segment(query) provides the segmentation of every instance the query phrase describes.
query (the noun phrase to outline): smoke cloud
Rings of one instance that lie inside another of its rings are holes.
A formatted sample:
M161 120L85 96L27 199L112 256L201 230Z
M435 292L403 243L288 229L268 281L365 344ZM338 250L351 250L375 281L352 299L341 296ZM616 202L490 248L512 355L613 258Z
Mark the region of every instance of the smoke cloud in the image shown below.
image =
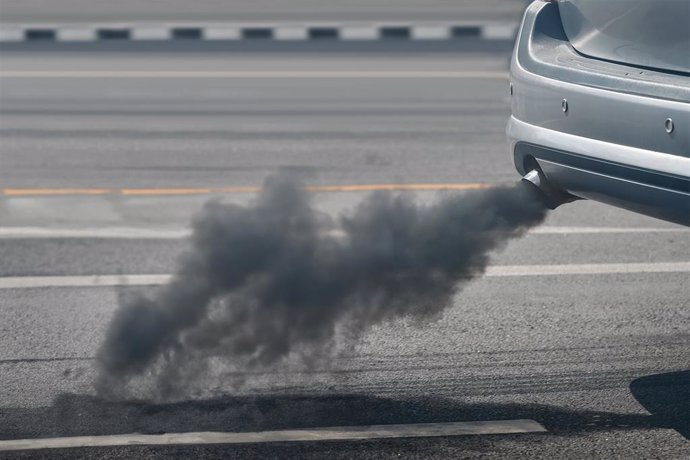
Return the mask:
M98 354L99 376L96 387L102 396L115 397L133 379L148 376L161 394L192 380L201 363L210 358L228 360L247 368L270 365L293 353L314 354L328 345L340 325L346 323L355 336L373 325L398 317L430 318L445 309L464 282L485 272L490 253L543 220L548 209L530 186L521 183L445 197L432 204L418 204L410 196L383 192L373 193L351 212L334 220L311 207L308 193L289 177L282 174L268 178L259 197L248 207L216 202L207 203L194 222L190 249L181 259L173 280L154 294L125 299L117 311Z

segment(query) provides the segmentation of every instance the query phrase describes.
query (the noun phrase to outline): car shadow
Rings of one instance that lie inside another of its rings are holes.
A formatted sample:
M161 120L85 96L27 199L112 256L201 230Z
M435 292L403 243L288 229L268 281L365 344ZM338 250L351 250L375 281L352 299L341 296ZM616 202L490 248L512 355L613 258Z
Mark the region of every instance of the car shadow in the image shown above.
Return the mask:
M668 420L657 415L623 414L601 411L578 411L546 405L520 404L473 404L447 398L431 397L404 399L351 394L318 395L267 395L227 397L162 404L153 404L139 401L117 402L106 401L90 395L63 394L56 398L52 406L40 408L13 408L0 410L0 439L12 439L117 434L137 432L151 434L194 431L254 431L307 428L316 427L422 423L481 420L533 419L541 423L553 434L572 435L601 430L648 429L667 426Z
M676 372L652 375L639 378L633 381L630 385L631 392L635 398L653 417L655 425L674 429L687 439L690 439L690 371Z

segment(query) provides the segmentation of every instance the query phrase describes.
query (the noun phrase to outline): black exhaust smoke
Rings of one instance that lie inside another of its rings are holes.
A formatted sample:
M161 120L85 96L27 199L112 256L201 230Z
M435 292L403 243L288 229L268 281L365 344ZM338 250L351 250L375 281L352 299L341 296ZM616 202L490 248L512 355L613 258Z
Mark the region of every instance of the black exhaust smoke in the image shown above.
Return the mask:
M483 273L489 260L489 253L543 220L549 207L536 195L534 187L521 182L509 187L499 187L446 197L431 205L416 204L409 196L375 192L350 214L334 220L315 211L302 187L283 174L266 179L262 193L250 207L209 202L194 222L190 250L181 260L173 280L152 296L131 298L121 303L98 354L99 374L96 388L103 397L126 397L133 378L153 379L157 399L184 396L185 385L197 378L199 363L213 359L223 359L246 368L271 364L291 354L316 354L333 339L337 326L344 324L356 335L370 326L398 316L433 317L451 303L452 297L464 282Z

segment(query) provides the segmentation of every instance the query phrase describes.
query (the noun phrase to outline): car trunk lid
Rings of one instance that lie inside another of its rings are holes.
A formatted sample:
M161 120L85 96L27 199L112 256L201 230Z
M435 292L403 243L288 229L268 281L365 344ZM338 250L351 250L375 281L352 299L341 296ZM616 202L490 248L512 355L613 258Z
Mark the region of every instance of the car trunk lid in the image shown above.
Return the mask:
M637 66L675 72L690 73L690 0L559 0L559 10L564 29L571 44L579 53L592 57Z

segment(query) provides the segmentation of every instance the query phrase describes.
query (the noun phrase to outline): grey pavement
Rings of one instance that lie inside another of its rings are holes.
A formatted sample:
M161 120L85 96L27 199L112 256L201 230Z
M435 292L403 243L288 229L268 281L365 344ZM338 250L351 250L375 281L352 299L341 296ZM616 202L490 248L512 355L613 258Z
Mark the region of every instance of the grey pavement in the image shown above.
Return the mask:
M524 0L234 0L230 1L208 0L151 0L147 1L125 0L0 0L0 23L92 23L141 21L146 22L198 22L202 21L259 22L293 22L320 21L333 23L352 22L386 22L463 21L468 23L518 21L528 1Z
M689 434L687 412L690 312L686 273L635 273L625 274L480 278L466 285L442 317L420 323L402 319L375 327L359 340L338 342L332 357L310 368L290 361L270 370L254 372L211 371L188 400L170 404L101 401L93 395L94 356L120 296L134 288L45 288L0 290L0 439L141 432L244 431L307 427L528 418L544 424L548 433L373 441L226 446L96 448L43 453L48 458L88 457L317 458L518 458L686 458ZM136 56L59 55L29 56L20 53L2 56L2 70L44 72L42 77L0 78L0 188L147 188L255 186L276 169L290 169L312 184L337 185L396 183L507 183L516 180L503 133L509 110L505 55L476 53L367 56L171 54ZM689 260L690 232L683 228L591 202L576 202L553 211L542 228L493 255L495 265L654 263ZM169 273L186 244L183 238L5 238L0 231L0 276ZM208 196L0 196L0 229L80 230L111 228L182 230ZM191 69L209 74L195 77L57 77L58 71L171 72ZM353 208L367 194L359 192L314 193L318 209L335 215ZM285 77L286 72L320 72L344 72L342 77ZM266 72L263 77L213 77L214 72ZM428 77L385 78L386 72L404 73L423 69ZM227 193L217 199L243 203L252 195ZM379 77L346 76L351 71L384 72ZM421 192L418 200L436 200L437 192ZM476 76L438 78L449 72ZM39 455L29 451L10 458L27 458Z
M507 59L469 55L468 59L443 55L352 57L277 55L263 58L192 55L182 59L177 55L98 56L90 55L37 55L4 55L1 70L56 71L98 70L107 73L103 78L6 78L2 80L0 126L2 141L0 180L4 187L186 187L190 186L259 185L267 173L282 167L304 175L311 182L334 184L413 181L423 182L504 181L515 178L506 161L505 120L508 114L506 78L487 78L483 75L506 72ZM359 70L390 72L481 72L474 78L347 78L347 72ZM110 71L168 72L177 71L209 72L201 78L109 78ZM276 78L206 78L223 71L268 72ZM291 78L286 72L344 72L343 78Z

